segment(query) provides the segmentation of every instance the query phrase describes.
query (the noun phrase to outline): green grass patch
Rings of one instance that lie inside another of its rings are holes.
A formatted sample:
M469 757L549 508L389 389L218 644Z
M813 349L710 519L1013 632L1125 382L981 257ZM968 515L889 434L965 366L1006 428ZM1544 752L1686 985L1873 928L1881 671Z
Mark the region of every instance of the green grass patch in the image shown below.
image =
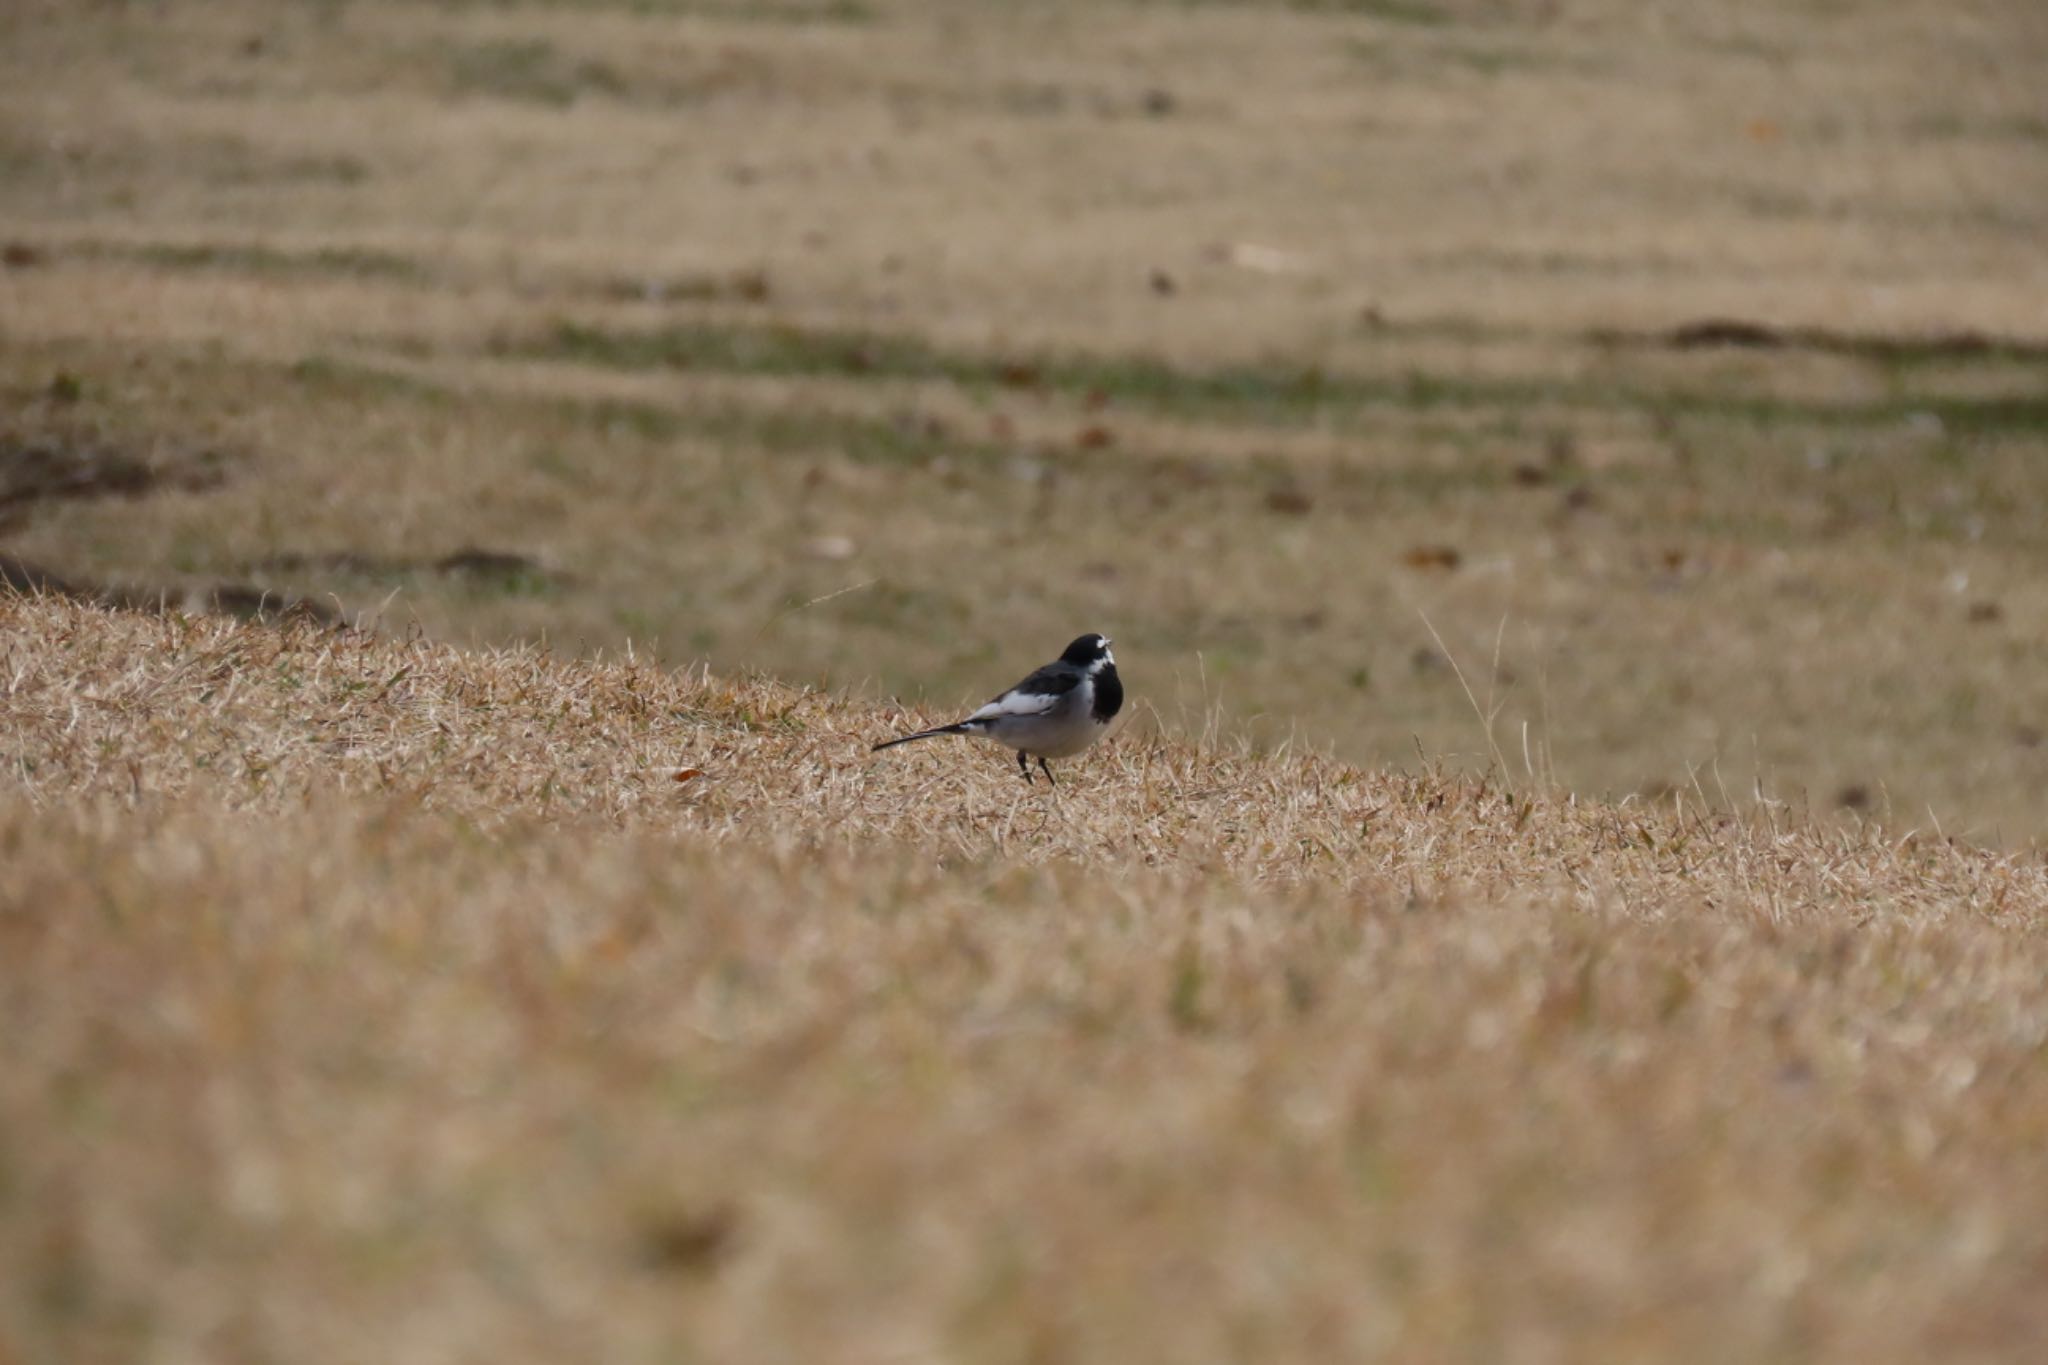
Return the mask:
M2018 141L2031 143L2048 142L2048 116L2016 115L1987 120L1972 119L1954 111L1942 111L1909 120L1902 129L1908 137L1947 140L1969 140Z
M487 97L559 108L568 106L584 95L618 97L628 93L628 82L615 68L600 60L574 58L561 53L550 42L540 39L511 39L453 48L448 54L450 83L458 95Z
M1193 8L1229 6L1235 8L1267 8L1305 14L1338 16L1376 20L1381 22L1419 27L1441 27L1454 22L1454 16L1440 5L1423 0L1179 0L1184 7Z
M1462 42L1447 38L1420 44L1408 39L1389 40L1384 35L1348 40L1344 50L1377 79L1407 74L1422 78L1434 77L1446 69L1466 71L1487 79L1513 72L1550 72L1579 75L1598 75L1604 70L1599 64L1577 57L1566 57L1524 45Z
M434 0L438 7L447 10L480 10L549 9L621 13L654 18L699 18L723 21L774 24L866 24L877 18L874 8L863 0Z
M1298 424L1338 411L1385 407L1409 412L1523 410L1537 405L1734 421L1752 425L1885 426L1930 414L1958 434L2033 433L2048 430L2048 391L1985 395L1945 395L1902 390L1878 399L1803 399L1637 386L1616 380L1467 375L1417 369L1375 374L1273 362L1190 369L1143 356L1069 354L1004 357L944 348L914 337L772 325L684 322L638 331L563 321L541 336L495 342L494 354L630 370L662 369L792 377L812 376L954 383L972 389L1012 388L1107 400L1157 412L1270 423Z
M406 398L417 401L442 402L454 401L460 396L446 387L415 376L391 371L373 365L321 355L310 355L287 366L287 373L293 381L330 395L360 399Z
M492 348L498 356L564 361L625 370L663 369L792 377L812 376L908 381L944 381L975 389L1039 391L1126 402L1146 409L1197 415L1299 420L1326 407L1382 402L1405 407L1480 406L1541 401L1555 386L1533 380L1474 380L1416 371L1390 376L1336 375L1312 365L1260 364L1190 370L1142 356L1072 354L1005 357L941 348L917 338L865 332L688 322L644 330L615 329L563 321L541 338L502 340Z
M549 396L518 396L446 385L422 376L379 369L371 363L315 356L289 366L290 377L313 394L359 402L406 399L445 410L471 404L501 409L510 402L551 422L652 442L697 441L722 451L751 450L779 456L836 455L865 466L925 469L943 460L959 477L1001 481L1006 488L1023 488L1014 479L1098 488L1109 500L1128 499L1135 510L1145 507L1166 488L1178 499L1223 499L1254 515L1270 515L1275 469L1261 460L1209 461L1171 453L1122 449L1111 459L1077 445L999 440L911 411L882 415L838 411L816 404L751 403L737 400L658 402ZM1500 492L1511 487L1511 466L1490 455L1456 449L1461 443L1449 432L1428 436L1414 456L1339 463L1322 469L1304 492L1311 501L1306 511L1364 511L1394 496L1430 503L1467 494ZM541 472L565 482L576 467L572 455L543 451ZM1634 481L1632 471L1610 471L1604 478L1611 488Z
M169 270L212 271L257 274L312 274L414 281L425 279L430 272L419 262L406 256L370 248L342 246L292 250L251 243L138 243L96 242L64 245L60 252L72 257L129 261Z

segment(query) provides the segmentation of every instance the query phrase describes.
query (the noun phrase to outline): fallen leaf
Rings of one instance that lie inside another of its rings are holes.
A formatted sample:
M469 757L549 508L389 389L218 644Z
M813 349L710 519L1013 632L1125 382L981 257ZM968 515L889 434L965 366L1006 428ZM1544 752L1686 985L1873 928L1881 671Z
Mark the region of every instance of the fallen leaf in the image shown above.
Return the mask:
M685 784L702 775L702 770L694 767L688 767L677 770L673 775L673 781L679 784Z
M720 1203L704 1209L670 1211L652 1220L641 1232L641 1256L648 1269L687 1276L705 1276L718 1268L735 1249L741 1224L736 1209Z
M1309 495L1299 489L1291 487L1281 487L1269 491L1265 497L1265 504L1269 510L1283 515L1305 516L1312 510L1313 501Z
M1455 547L1441 544L1426 544L1411 547L1402 554L1402 562L1410 568L1420 571L1442 570L1449 571L1457 568L1462 561L1462 555Z

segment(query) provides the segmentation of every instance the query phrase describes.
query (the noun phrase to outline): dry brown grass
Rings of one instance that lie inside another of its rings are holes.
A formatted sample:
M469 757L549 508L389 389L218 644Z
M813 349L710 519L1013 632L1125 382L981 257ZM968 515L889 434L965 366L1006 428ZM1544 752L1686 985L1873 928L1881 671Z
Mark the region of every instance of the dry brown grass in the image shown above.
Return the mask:
M774 684L376 639L12 600L0 605L1 808L0 1325L22 1360L678 1359L1642 1359L2024 1360L2040 1337L2046 1226L2048 866L1941 841L1641 804L1515 798L1470 779L1213 751L1128 734L1073 765L1058 793L1026 789L979 748L869 757L866 743L913 717Z
M1794 7L1670 4L984 5L966 22L948 5L426 4L7 7L0 45L4 235L34 263L0 269L0 384L17 414L65 376L66 420L137 445L215 443L242 456L239 477L210 493L43 508L8 532L8 550L93 582L236 584L321 596L448 639L618 649L953 703L1086 625L1123 640L1167 728L1323 743L1354 762L1490 753L1423 615L1494 703L1509 762L1592 795L1719 785L2022 845L2048 827L2048 688L2035 645L2048 627L2040 506L2048 424L2041 385L2042 17L2030 0ZM1657 329L1723 314L1821 333L1772 351L1670 351ZM492 584L420 570L468 546L527 554L545 571ZM2019 344L1973 351L1917 343L1960 330ZM1454 547L1450 572L1410 568L1411 548Z

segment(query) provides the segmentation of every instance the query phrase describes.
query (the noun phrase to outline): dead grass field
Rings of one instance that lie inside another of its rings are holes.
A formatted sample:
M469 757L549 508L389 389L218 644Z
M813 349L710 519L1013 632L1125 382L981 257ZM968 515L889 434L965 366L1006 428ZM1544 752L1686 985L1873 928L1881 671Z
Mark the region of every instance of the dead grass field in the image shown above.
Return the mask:
M0 1363L151 1360L2031 1360L2048 1329L2048 951L2048 251L2048 20L2031 0L1815 0L1797 5L1369 0L948 4L933 0L219 0L195 6L20 0L0 7L0 578L248 610L265 597L332 604L359 632L0 600ZM1112 633L1134 699L1130 724L1047 795L978 750L866 756L897 724L983 696L1083 628Z
M0 1326L19 1360L676 1360L2028 1360L2041 1337L2048 1230L2048 864L1955 843L1661 805L1532 800L1450 773L1399 775L1126 735L1033 792L985 752L869 757L867 742L909 718L782 685L185 617L0 601L0 723L9 790L1 803Z

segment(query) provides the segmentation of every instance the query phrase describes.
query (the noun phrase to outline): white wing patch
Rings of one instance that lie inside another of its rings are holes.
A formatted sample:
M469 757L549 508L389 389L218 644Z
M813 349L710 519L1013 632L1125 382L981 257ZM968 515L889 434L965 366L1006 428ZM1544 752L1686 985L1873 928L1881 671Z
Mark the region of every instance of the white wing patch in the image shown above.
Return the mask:
M1049 713L1063 700L1064 694L1052 694L1011 691L987 703L969 716L964 723L985 722L1010 717L1040 716Z

